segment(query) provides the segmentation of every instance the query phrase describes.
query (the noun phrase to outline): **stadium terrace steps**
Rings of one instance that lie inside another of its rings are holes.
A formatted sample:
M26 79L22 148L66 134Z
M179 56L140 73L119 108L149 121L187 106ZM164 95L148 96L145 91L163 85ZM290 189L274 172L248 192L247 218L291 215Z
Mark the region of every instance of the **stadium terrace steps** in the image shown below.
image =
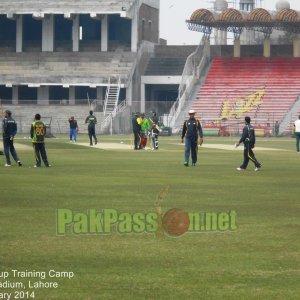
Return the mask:
M59 105L52 105L48 106L40 105L3 105L3 109L8 109L13 112L13 116L18 124L18 133L23 135L25 137L29 137L30 128L31 124L36 113L40 113L42 117L46 117L47 118L52 117L51 127L51 131L53 134L62 133L68 133L69 127L68 119L70 116L74 116L78 122L79 129L81 133L87 133L87 127L84 123L85 119L89 113L89 105L79 105L73 106L69 105L65 106ZM103 119L103 113L95 112L98 122L97 129L100 133L100 125Z
M300 92L300 58L270 58L272 59L254 57L246 58L229 58L217 57L213 61L205 82L199 90L194 102L192 108L196 110L202 118L219 120L224 117L228 120L223 123L231 127L233 133L237 130L237 121L243 119L246 114L265 124L268 123L272 124L277 120L281 122L294 104Z
M57 53L13 53L3 53L0 57L0 84L47 84L77 84L77 85L89 83L94 84L105 84L110 76L120 76L122 83L126 84L134 64L135 54L126 52L116 53L75 53L71 52Z
M147 66L147 68L145 74L147 76L153 76L168 75L181 76L185 65L186 59L187 58L162 58L158 57L160 58L151 58Z
M176 46L156 45L155 48L154 56L150 59L146 68L145 75L148 76L182 76L183 71L187 57L197 48L194 46Z

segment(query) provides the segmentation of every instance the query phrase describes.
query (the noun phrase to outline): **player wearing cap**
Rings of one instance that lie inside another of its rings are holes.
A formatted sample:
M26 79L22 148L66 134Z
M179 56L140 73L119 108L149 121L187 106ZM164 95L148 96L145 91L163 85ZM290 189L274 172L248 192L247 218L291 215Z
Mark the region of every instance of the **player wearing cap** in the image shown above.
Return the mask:
M185 137L185 159L184 164L185 166L189 166L189 158L191 153L192 159L192 166L195 166L197 162L197 157L198 139L200 135L200 139L199 141L200 147L203 143L203 134L202 127L199 121L200 120L195 119L195 114L197 113L193 110L189 110L189 118L188 120L184 122L183 127L181 141L183 143Z
M159 125L158 116L157 118L156 112L152 111L150 114L149 120L150 122L151 128L151 132L150 134L152 142L152 150L158 150L159 148L159 141L158 139L160 130Z
M18 157L18 156L14 147L14 138L17 132L17 124L13 118L12 119L12 115L11 111L7 110L3 113L3 125L2 123L3 129L3 139L4 151L6 159L6 162L5 167L10 167L11 165L10 154L11 154L13 158L19 166L22 166L22 164Z

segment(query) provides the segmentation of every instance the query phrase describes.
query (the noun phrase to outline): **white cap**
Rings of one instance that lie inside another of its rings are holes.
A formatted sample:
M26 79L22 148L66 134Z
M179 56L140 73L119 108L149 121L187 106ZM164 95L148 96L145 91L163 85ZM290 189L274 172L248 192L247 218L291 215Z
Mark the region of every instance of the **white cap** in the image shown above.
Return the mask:
M187 113L190 114L196 114L196 111L195 110L191 110Z

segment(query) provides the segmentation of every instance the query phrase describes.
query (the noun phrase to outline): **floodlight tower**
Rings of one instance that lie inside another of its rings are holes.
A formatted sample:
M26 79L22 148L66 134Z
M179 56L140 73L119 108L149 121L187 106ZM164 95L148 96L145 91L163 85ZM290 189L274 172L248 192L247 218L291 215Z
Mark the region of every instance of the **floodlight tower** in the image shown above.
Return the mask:
M276 11L279 11L285 9L290 9L290 3L288 1L284 0L279 0L278 2L277 0L276 7Z
M240 0L239 3L239 9L243 11L250 12L256 8L262 8L262 4L264 0Z
M222 30L218 29L215 29L215 45L226 45L227 43L227 31ZM221 13L228 8L228 4L226 0L216 0L214 3L214 11L219 14L220 13Z
M259 7L262 7L262 1L264 0L240 0L239 3L239 10L243 11L244 12L249 13L255 9ZM260 36L260 34L252 30L246 30L242 33L241 38L241 43L244 44L256 44Z
M239 10L240 9L242 11L250 12L255 9L255 0L240 0Z

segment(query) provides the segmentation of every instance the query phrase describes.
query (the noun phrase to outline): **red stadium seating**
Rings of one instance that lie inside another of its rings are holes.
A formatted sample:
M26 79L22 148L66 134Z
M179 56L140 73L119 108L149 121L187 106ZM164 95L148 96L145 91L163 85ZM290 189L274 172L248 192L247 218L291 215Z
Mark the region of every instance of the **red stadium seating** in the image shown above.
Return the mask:
M201 118L216 120L226 117L227 121L225 123L230 129L232 133L236 132L245 115L249 115L254 119L256 124L274 124L275 120L281 122L296 100L300 92L300 58L260 58L256 57L244 58L231 58L217 57L213 61L205 82L198 92L197 96L192 108L196 110ZM259 91L261 91L261 96L252 101L254 96ZM227 105L227 109L222 107Z

